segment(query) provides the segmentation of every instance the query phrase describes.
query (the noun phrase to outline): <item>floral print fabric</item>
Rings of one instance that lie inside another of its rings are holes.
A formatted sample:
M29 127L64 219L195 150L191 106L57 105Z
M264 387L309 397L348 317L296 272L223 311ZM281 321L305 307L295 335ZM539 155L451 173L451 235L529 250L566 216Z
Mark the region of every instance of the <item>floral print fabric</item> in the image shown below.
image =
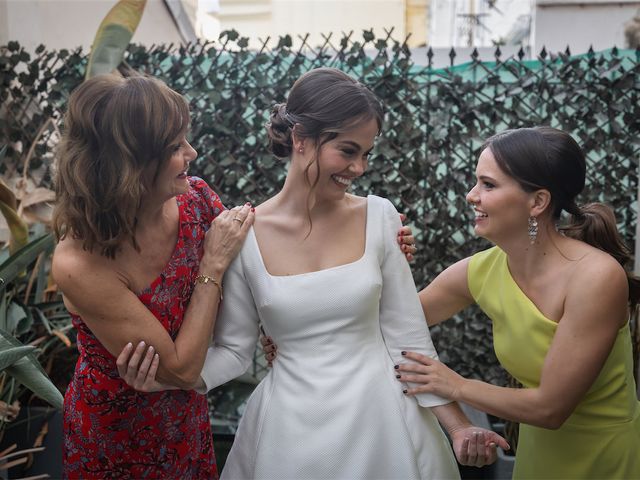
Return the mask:
M182 479L217 478L217 474L206 397L193 391L175 390L147 394L134 391L118 375L115 357L108 352L87 327L80 317L73 315L73 323L76 328L79 357L73 378L65 394L64 409L64 475L68 478L178 478ZM211 222L224 208L218 196L200 179L192 177L190 192L177 197L180 215L180 229L174 253L165 268L155 280L137 296L175 340L190 298L202 253L204 236Z

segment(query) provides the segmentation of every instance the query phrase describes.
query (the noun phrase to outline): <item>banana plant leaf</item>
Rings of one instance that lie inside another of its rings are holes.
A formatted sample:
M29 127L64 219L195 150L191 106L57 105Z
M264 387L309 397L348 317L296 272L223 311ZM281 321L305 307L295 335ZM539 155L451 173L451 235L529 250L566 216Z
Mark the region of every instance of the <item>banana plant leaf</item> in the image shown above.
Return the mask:
M0 323L0 328L13 333L15 336L19 336L28 332L33 324L33 316L29 309L16 298L12 297L7 307L6 316L4 319L4 323Z
M11 254L17 251L25 245L28 241L28 227L26 223L18 214L16 210L17 202L14 194L8 186L0 179L0 211L6 220L10 230L10 235L9 250Z
M35 260L42 251L49 251L53 248L54 242L52 234L46 234L32 241L23 247L18 251L12 255L0 265L0 294L2 294L8 285L19 275L25 270L25 268Z
M17 347L8 347L7 349L0 351L0 371L4 370L34 350L36 347L28 345Z
M119 0L104 18L99 27L93 42L87 66L85 79L101 74L109 73L116 69L122 61L125 52L142 16L147 0Z
M17 213L17 200L14 193L5 182L0 179L0 210L7 221L10 231L10 235L9 250L11 254L23 247L28 242L28 227L26 223ZM4 144L0 149L0 163L4 158L8 147Z
M56 408L62 408L63 402L63 397L59 390L54 386L31 351L27 354L9 366L4 370L17 381L29 389L36 395L49 403ZM19 341L6 331L0 330L0 352L9 350L18 347L25 347Z

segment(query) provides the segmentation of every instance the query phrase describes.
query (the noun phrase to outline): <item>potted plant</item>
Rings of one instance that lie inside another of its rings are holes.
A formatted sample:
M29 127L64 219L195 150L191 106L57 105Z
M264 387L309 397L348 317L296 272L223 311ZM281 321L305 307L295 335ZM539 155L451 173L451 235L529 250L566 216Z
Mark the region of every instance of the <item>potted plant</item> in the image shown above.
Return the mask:
M24 219L15 194L4 181L0 181L0 210L7 226L7 244L0 254L0 435L2 439L0 450L0 472L26 464L34 459L33 453L44 451L42 429L43 421L61 410L63 399L59 389L52 383L37 358L45 352L64 344L66 321L56 313L57 306L46 301L48 257L53 247L52 235L44 233L42 226L33 228L31 233ZM40 399L41 405L46 405L47 417L28 408L23 408L21 404L31 404L34 398ZM35 430L30 441L26 443L16 441L30 430ZM4 155L5 148L0 148L0 160ZM41 424L36 427L34 422L39 416Z

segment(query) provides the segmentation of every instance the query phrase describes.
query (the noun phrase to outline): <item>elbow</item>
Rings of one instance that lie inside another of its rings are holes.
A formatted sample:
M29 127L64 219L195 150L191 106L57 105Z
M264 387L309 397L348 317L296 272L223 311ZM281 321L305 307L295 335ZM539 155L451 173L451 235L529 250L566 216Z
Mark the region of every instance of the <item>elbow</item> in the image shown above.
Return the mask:
M551 430L557 430L562 427L565 422L569 417L571 412L568 412L564 409L558 406L554 406L547 408L540 408L538 414L530 423L535 426Z
M571 415L575 407L569 398L563 398L558 396L557 392L550 392L539 388L530 390L525 389L531 396L528 403L530 413L522 416L521 421L533 426L550 430L557 430L563 426L566 421Z
M158 372L158 378L160 382L169 384L183 390L191 390L198 384L200 377L201 369L195 369L190 366L186 367L180 368L165 368Z
M194 389L198 382L200 378L200 371L196 372L189 372L182 375L176 377L175 380L174 385L181 389L185 390L189 390Z

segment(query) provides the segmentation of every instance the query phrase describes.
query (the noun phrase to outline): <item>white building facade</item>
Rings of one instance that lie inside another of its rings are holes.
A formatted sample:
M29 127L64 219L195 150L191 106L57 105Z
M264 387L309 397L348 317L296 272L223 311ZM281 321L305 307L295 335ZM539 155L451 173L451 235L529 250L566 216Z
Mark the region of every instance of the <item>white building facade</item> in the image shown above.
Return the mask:
M446 47L490 47L499 44L520 44L528 45L532 6L532 0L430 0L429 25L429 45L435 48ZM517 32L525 32L524 38Z
M624 34L625 24L632 19L640 7L640 1L636 0L536 0L533 22L534 27L532 31L532 45L535 51L539 51L544 47L551 52L564 51L569 46L571 54L586 53L591 45L595 51L614 47L625 48L625 38Z

